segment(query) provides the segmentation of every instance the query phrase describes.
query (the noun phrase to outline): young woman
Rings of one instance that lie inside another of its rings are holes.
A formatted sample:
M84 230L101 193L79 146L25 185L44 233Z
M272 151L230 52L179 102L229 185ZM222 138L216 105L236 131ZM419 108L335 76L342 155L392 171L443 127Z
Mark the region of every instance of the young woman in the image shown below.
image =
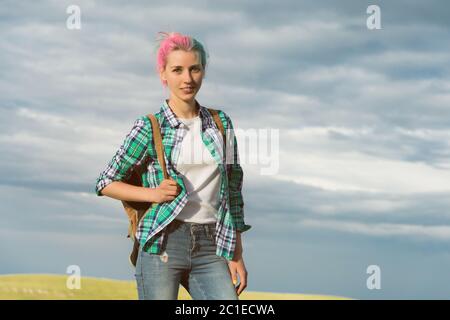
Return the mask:
M157 48L157 71L163 85L169 89L169 98L163 101L160 111L155 114L160 127L169 179L165 179L157 159L152 137L151 123L147 116L142 116L137 119L125 140L96 182L96 194L126 201L151 202L155 204L147 212L137 228L136 236L140 244L135 273L139 299L177 299L180 284L184 286L193 299L236 299L247 286L247 272L244 264L241 233L252 228L244 222L242 190L243 172L238 159L238 149L230 117L221 110L217 111L226 132L225 141L210 112L195 99L205 75L207 56L203 45L194 38L177 33L161 33ZM133 186L122 181L139 167L145 168L142 176L144 187Z

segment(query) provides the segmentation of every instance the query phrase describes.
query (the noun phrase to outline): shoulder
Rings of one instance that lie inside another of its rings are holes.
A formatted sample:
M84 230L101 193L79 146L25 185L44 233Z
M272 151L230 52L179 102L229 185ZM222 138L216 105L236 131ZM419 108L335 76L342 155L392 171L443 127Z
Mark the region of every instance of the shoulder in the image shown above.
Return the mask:
M152 127L152 123L150 119L150 115L141 115L135 120L134 125L135 125L142 128L143 129L151 131ZM161 121L161 114L159 113L154 114L155 117L159 124Z
M231 119L227 113L221 109L217 109L213 108L212 109L216 110L218 114L220 119L224 126L225 131L226 130L230 128L230 125L232 128Z
M146 115L142 115L135 118L135 119L129 134L130 137L133 137L148 138L152 131L152 125L150 120Z

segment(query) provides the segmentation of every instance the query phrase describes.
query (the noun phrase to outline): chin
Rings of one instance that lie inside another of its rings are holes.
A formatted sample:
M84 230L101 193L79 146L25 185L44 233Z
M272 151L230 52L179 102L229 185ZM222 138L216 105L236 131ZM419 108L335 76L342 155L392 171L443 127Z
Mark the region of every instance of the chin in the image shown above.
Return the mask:
M180 100L187 102L191 102L194 101L195 97L195 94L187 95L181 94L183 95L178 96Z
M193 93L185 94L185 93L181 91L179 94L180 97L191 98L195 97L197 95L198 91L196 89Z

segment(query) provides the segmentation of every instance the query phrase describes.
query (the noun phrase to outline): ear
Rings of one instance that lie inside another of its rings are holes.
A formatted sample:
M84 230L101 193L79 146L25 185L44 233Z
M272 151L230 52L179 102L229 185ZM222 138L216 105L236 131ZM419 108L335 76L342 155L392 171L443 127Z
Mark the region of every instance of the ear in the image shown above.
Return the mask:
M161 71L160 74L160 78L165 81L167 80L165 76L165 72L163 71Z

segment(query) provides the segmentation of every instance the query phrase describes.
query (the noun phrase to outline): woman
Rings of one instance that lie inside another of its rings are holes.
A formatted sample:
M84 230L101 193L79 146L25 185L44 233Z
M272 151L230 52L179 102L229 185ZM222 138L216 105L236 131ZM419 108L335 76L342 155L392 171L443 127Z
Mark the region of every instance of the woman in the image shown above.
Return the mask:
M193 299L236 299L247 286L247 272L244 264L241 233L252 228L244 222L242 191L243 172L238 159L238 151L231 120L227 114L218 109L218 113L226 132L226 144L224 152L224 139L207 108L199 104L195 97L199 91L205 74L207 55L202 44L194 38L177 33L162 33L157 46L157 69L162 85L169 88L169 98L163 101L161 109L156 115L163 139L164 151L169 179L165 179L157 159L152 137L151 121L144 115L137 119L127 137L106 168L96 181L96 193L100 196L105 195L119 200L155 203L140 222L136 234L140 244L135 276L137 283L139 299L177 299L180 283L185 287ZM146 168L142 173L143 187L134 186L121 181L128 177L132 171L142 167ZM239 285L235 286L239 277Z

